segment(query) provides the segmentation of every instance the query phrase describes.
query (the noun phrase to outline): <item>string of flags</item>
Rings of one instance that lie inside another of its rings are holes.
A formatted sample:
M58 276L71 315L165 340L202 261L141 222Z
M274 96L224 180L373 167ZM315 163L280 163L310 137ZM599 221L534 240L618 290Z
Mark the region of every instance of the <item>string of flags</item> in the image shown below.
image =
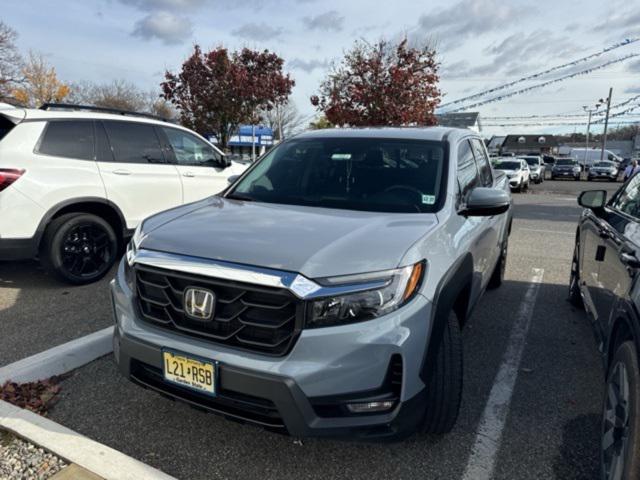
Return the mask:
M488 120L522 120L545 119L561 119L584 118L588 117L586 112L584 113L549 114L509 116L483 116L483 119ZM613 110L635 102L640 100L640 95L636 95L626 100L610 106L612 111ZM601 111L593 113L594 116L605 116L606 110L604 109Z
M443 108L476 99L511 87L517 84L530 80L536 79L556 71L583 63L611 51L634 43L640 41L640 37L636 38L626 39L603 49L602 50L573 61L565 63L531 75L525 76L511 82L506 83L481 92L471 95L449 102L443 104L438 108Z
M527 92L545 87L549 85L561 82L565 80L579 76L586 75L614 64L618 63L640 56L640 54L634 53L615 59L606 62L580 71L569 74L550 80L533 85L528 87L513 91L468 105L449 110L445 113L453 113L478 107L490 103L500 101L513 96L522 94Z

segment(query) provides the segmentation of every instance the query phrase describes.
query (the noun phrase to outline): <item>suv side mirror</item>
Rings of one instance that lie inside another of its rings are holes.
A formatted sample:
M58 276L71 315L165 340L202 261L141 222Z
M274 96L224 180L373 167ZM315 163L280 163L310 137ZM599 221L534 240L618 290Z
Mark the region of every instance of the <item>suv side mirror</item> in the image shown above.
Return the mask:
M465 216L491 216L501 214L505 212L510 208L511 202L510 198L506 191L501 189L481 187L477 187L470 192L466 205L459 213Z
M578 199L578 203L580 206L594 210L602 209L605 206L607 193L605 190L590 190L588 191L584 191L579 195Z

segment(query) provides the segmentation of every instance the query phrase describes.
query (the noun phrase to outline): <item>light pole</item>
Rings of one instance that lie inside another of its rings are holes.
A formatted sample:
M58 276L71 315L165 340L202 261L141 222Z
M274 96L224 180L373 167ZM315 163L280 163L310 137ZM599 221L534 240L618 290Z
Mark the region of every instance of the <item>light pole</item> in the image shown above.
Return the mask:
M607 105L604 130L602 141L601 160L602 162L604 159L604 154L606 146L607 138L608 123L609 119L610 108L612 96L612 87L610 87L609 94L608 98L606 99Z
M583 163L583 168L586 168L587 159L589 146L589 142L590 128L592 114L598 111L602 103L601 101L596 103L594 108L590 108L586 105L583 106L584 111L588 112L588 122L587 126L586 135L585 151Z

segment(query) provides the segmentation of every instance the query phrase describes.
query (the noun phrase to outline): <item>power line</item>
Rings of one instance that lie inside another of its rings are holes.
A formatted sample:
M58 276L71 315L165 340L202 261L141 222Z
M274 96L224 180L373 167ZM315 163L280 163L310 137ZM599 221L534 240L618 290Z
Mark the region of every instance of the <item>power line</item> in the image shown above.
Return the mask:
M444 104L440 106L441 108L462 103L466 101L475 99L497 91L503 90L522 82L538 78L553 72L559 70L585 62L591 59L596 58L608 52L616 49L636 42L640 40L640 38L635 38L631 39L626 39L623 41L607 47L600 51L570 62L530 75L521 78L475 94L452 101Z
M451 113L458 112L491 103L503 100L507 98L521 94L572 78L582 75L588 74L592 72L623 61L640 56L640 54L634 53L617 59L611 60L599 65L577 72L573 73L518 90L514 91L469 105L462 106L442 113Z

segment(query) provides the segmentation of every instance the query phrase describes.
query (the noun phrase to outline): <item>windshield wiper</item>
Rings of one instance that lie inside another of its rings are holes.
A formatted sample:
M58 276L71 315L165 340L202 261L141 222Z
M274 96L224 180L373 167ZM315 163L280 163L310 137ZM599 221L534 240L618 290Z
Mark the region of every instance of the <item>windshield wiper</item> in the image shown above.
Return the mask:
M226 198L237 200L246 201L254 201L256 200L252 197L248 195L241 193L234 193L226 196Z

